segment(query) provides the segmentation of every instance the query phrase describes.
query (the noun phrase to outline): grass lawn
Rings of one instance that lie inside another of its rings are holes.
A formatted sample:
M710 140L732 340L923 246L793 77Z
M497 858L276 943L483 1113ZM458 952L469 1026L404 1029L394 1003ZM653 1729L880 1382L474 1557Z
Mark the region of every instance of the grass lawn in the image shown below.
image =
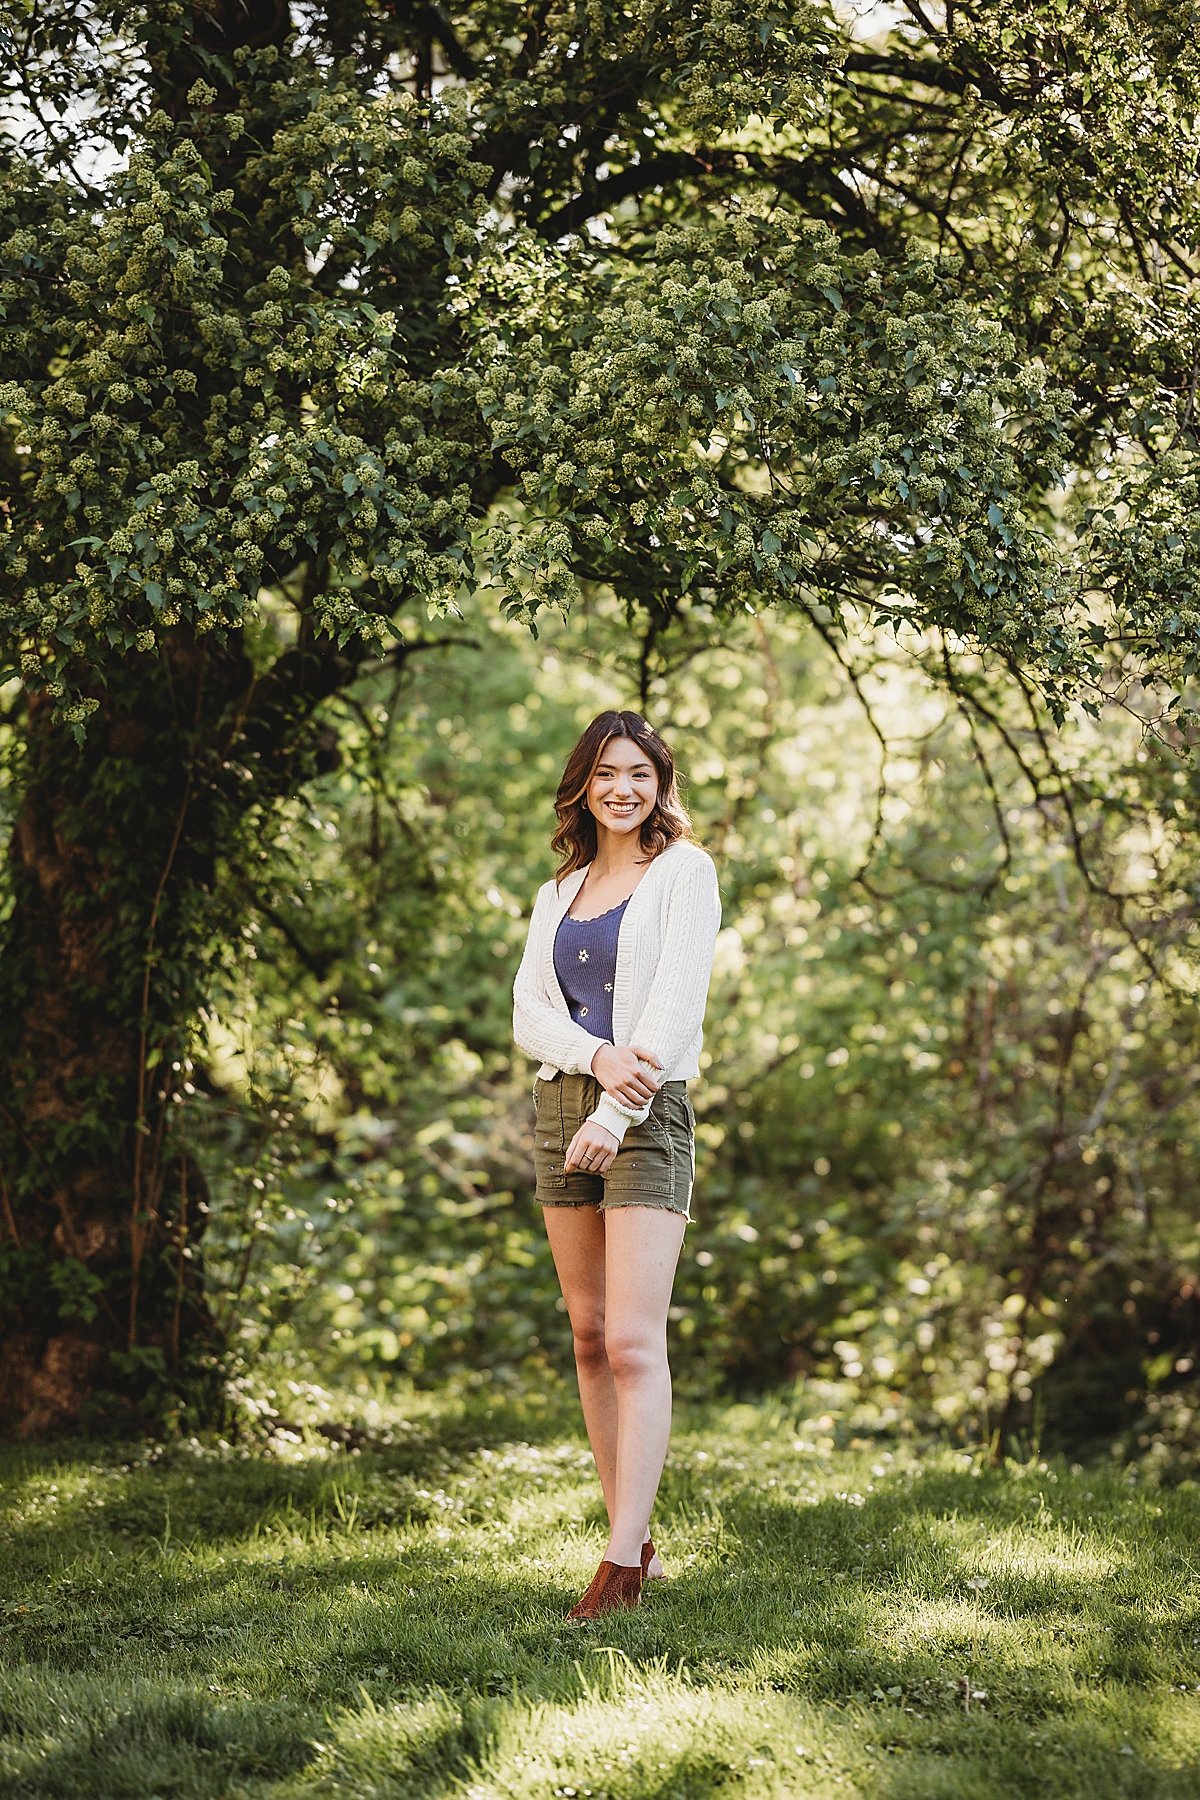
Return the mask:
M654 1527L671 1582L650 1585L639 1610L578 1629L562 1623L604 1549L598 1493L570 1389L545 1394L410 1396L366 1407L370 1436L350 1451L309 1433L251 1452L214 1443L6 1450L0 1454L0 1793L18 1797L288 1796L637 1797L865 1795L890 1800L1026 1796L1195 1800L1200 1791L1200 1487L1159 1488L1131 1473L1039 1461L992 1470L959 1450L833 1436L831 1421L780 1405L677 1406L674 1442Z

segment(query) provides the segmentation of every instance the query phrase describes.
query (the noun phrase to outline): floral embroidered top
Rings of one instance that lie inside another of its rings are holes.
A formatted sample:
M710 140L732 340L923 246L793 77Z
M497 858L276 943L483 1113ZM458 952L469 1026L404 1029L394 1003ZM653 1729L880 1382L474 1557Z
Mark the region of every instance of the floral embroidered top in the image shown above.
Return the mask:
M554 948L554 968L572 1019L583 1026L594 1037L613 1042L613 996L620 923L631 896L616 907L592 919L575 919L568 912L563 915L555 935Z

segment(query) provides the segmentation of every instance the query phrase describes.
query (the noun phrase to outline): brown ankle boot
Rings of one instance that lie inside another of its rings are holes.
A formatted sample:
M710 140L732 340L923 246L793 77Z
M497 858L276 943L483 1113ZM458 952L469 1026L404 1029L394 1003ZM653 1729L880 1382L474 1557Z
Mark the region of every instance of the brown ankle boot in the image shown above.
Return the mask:
M650 1576L649 1571L649 1565L656 1553L656 1548L652 1538L647 1538L641 1548L641 1567L643 1582L647 1580L657 1580L661 1581L666 1579L665 1574Z
M594 1619L606 1613L621 1608L632 1608L639 1603L642 1584L641 1565L626 1566L604 1559L584 1594L566 1616L567 1622L578 1623Z

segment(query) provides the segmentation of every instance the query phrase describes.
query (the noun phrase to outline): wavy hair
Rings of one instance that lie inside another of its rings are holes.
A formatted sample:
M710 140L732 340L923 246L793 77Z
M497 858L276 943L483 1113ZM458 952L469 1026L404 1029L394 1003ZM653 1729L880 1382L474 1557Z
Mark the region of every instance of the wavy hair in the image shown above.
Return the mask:
M587 788L610 738L628 737L642 749L658 773L658 796L653 810L640 827L640 845L649 862L678 840L697 842L689 815L680 797L674 756L665 741L640 714L625 709L601 712L588 724L568 757L554 802L559 824L552 837L552 849L564 859L555 876L556 883L594 859L597 849L597 829L594 817L584 804Z

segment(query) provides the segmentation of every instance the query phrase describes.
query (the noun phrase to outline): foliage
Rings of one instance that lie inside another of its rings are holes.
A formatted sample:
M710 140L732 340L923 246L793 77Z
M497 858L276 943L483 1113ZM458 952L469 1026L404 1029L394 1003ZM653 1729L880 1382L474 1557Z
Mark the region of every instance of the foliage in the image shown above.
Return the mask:
M1052 539L1023 516L1018 491L1054 481L1066 446L1056 412L1069 398L1048 388L1044 372L1022 361L1010 336L971 305L919 241L891 266L873 252L844 257L830 228L812 223L798 241L795 225L744 216L662 232L657 245L658 290L648 297L641 271L600 279L581 326L572 322L573 353L565 370L521 345L527 320L502 324L493 342L496 370L480 397L500 396L493 423L530 496L546 513L545 554L574 563L573 541L600 545L599 565L622 593L633 565L654 565L658 546L673 545L680 586L747 602L812 583L825 591L868 574L890 618L940 622L965 638L1004 645L1051 671L1073 662L1062 624Z
M1197 49L1169 8L1030 6L1017 27L993 0L908 18L870 49L824 4L562 0L520 24L492 3L306 13L265 41L207 32L180 7L103 2L82 17L58 4L30 14L11 118L23 130L4 167L5 278L0 293L8 472L4 633L11 672L50 695L79 738L97 700L79 682L115 651L152 655L175 626L237 633L266 587L299 575L314 631L371 652L390 643L400 606L454 611L461 588L490 574L508 607L533 623L545 603L568 604L580 578L614 580L632 602L676 612L694 590L723 609L755 600L863 602L887 618L940 622L974 643L1006 646L1036 674L1059 721L1081 685L1102 686L1117 643L1186 710L1186 681L1200 670L1193 333ZM479 529L513 473L536 511L501 526L481 559ZM110 146L104 179L84 183L72 158L99 140ZM76 68L93 104L64 117L63 64Z
M8 570L23 599L8 624L22 641L37 637L56 645L49 678L64 695L69 664L102 662L111 649L154 652L160 633L186 619L201 633L240 626L261 585L281 582L302 559L318 559L330 577L309 583L306 606L340 644L355 630L378 642L390 637L386 611L363 600L416 591L435 604L462 584L469 467L483 454L477 430L456 443L445 387L427 372L429 323L420 316L421 286L445 283L448 240L471 235L485 168L471 161L460 108L448 103L420 113L410 95L365 102L348 81L319 93L294 92L268 146L246 156L240 179L261 199L256 218L245 217L236 186L221 187L195 140L217 90L195 83L182 121L156 109L143 126L143 143L111 183L99 232L88 208L66 206L59 188L48 221L35 213L9 237L10 370L27 368L32 386L11 378L0 395L38 479L21 484L24 528L7 537ZM391 246L389 278L416 288L403 311L336 294L323 301L304 260L351 254L368 259L384 240ZM244 119L233 112L203 132L210 158L231 156L244 138ZM250 264L250 241L278 243L285 262ZM51 379L41 376L49 331L58 342ZM37 650L24 651L23 673L42 671ZM369 187L373 164L388 205ZM68 309L46 310L49 289Z
M979 1432L1040 1426L1137 1450L1138 1410L1157 1386L1193 1393L1197 1330L1185 1297L1199 1258L1187 1149L1197 1127L1192 963L1183 940L1195 867L1193 770L1140 744L1114 706L1098 728L1083 713L1059 742L1064 782L1041 764L1036 731L981 667L969 673L981 706L1000 708L983 769L971 714L942 704L920 670L929 642L860 641L855 675L873 711L863 713L831 657L817 661L799 624L731 621L721 643L665 637L649 705L677 747L698 832L718 860L725 914L706 1026L706 1070L695 1086L700 1174L671 1323L680 1381L693 1390L760 1389L802 1374L844 1380L883 1421L905 1416ZM634 680L642 655L613 599L595 594L569 624L548 622L535 652L499 622L471 621L477 641L428 662L404 706L380 693L347 712L360 752L289 818L278 847L295 876L247 936L255 958L221 1000L188 1128L214 1177L213 1254L228 1290L253 1235L252 1276L239 1291L246 1357L289 1357L298 1376L384 1363L429 1386L468 1370L539 1371L569 1362L568 1331L531 1190L529 1068L510 1048L510 987L532 892L548 869L549 796L580 719ZM264 1188L250 1189L247 1133L262 1139ZM1189 1466L1186 1431L1173 1426L1171 1459ZM1082 833L1090 887L1071 850Z

